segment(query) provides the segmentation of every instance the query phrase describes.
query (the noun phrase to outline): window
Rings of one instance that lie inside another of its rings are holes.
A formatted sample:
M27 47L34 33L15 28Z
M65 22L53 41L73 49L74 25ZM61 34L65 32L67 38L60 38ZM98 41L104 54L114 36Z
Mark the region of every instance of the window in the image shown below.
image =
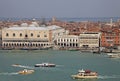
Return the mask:
M57 40L60 41L60 39Z
M27 38L28 36L26 33L25 37Z
M15 37L15 33L13 33L14 38Z
M22 37L22 33L20 33L20 37Z
M37 37L40 37L40 35L37 35Z
M74 38L73 41L74 43Z
M31 37L33 37L33 33L31 33Z
M9 35L7 32L6 34L7 38Z
M44 35L44 37L47 37L47 35Z
M67 38L67 43L69 41Z

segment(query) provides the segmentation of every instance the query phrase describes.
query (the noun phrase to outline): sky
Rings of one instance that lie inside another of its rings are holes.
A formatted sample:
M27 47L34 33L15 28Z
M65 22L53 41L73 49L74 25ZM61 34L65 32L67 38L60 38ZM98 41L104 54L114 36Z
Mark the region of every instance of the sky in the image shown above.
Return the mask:
M48 18L55 17L66 17L71 18L76 17L80 18L78 17L120 17L120 0L0 0L0 17L9 17L26 18L35 18L44 17Z

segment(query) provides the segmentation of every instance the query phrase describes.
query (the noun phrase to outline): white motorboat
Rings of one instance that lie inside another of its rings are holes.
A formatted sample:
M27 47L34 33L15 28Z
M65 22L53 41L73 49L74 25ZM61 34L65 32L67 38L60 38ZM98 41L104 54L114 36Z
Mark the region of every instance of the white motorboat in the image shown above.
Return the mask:
M33 66L38 67L55 67L56 65L52 63L42 63L40 64L36 64Z

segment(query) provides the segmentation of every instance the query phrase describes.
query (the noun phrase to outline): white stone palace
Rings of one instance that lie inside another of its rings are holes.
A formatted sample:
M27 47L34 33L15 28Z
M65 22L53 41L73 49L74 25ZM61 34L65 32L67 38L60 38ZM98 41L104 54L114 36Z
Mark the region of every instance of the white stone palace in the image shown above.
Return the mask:
M24 23L25 24L21 24L23 25L19 27L20 26L12 26L14 27L6 28L2 29L2 48L5 49L39 49L52 47L52 43L53 45L52 41L54 38L54 36L59 35L57 36L65 34L65 30L62 28L58 26L52 25L54 26L43 26L41 27L33 25L28 26L28 25Z
M55 45L61 48L61 47L68 48L78 48L79 46L79 40L78 36L74 35L63 35L61 36L57 36L54 42L55 42Z

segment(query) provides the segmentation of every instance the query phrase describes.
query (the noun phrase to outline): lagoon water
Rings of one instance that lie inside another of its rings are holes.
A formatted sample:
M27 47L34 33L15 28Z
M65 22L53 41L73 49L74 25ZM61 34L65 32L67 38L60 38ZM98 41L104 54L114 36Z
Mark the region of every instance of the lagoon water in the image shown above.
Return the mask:
M62 51L44 50L36 50L32 51L22 50L0 50L0 81L120 81L120 59L112 59L108 58L105 54L98 54L86 53L82 53L79 51ZM97 71L99 75L98 79L84 79L80 80L72 79L71 76L72 75L77 73L79 69L89 69L95 71ZM47 62L54 63L58 66L50 68L47 67L47 68L34 67L34 64L41 63L43 62ZM20 75L16 73L20 70L22 70L25 68L29 69L33 69L36 71L32 74L28 75ZM16 67L10 66L13 64L20 64L23 66L21 67Z

